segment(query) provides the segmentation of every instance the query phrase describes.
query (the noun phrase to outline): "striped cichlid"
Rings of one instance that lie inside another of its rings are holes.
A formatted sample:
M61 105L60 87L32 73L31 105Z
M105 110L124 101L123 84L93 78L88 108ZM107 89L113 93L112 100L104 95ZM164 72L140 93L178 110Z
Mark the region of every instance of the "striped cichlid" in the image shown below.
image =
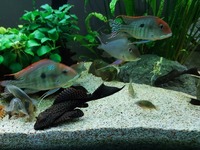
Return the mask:
M169 37L172 36L172 32L170 28L166 22L159 18L154 16L141 16L135 17L129 16L121 15L116 18L122 18L122 19L125 24L119 23L113 20L110 20L110 25L112 29L112 33L114 37L116 33L123 32L124 32L137 39L140 39L152 41L164 39Z
M75 66L73 66L73 68L60 63L58 63L48 59L44 59L34 63L22 70L16 73L7 75L5 76L14 76L14 80L5 80L0 82L0 86L14 85L20 88L27 90L28 93L32 93L44 90L49 90L66 86L68 82L80 75L79 74L75 69L74 71Z

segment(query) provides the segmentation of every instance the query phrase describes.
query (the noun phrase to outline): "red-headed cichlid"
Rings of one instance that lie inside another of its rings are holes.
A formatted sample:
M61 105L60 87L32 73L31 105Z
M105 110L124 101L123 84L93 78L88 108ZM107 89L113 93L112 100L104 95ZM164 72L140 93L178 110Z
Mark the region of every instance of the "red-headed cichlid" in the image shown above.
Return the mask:
M33 93L39 91L45 90L49 90L66 86L68 82L75 78L79 75L79 73L71 67L69 67L63 64L55 62L51 60L47 59L44 59L34 63L22 70L16 73L7 75L5 76L14 76L15 80L5 80L0 82L0 86L14 85L20 88L24 89L28 91L28 93Z
M170 28L166 22L159 18L154 16L143 16L135 17L129 16L121 15L116 18L122 18L122 19L125 24L122 24L112 20L110 21L110 25L112 29L112 34L115 35L115 34L120 32L124 32L137 39L140 39L152 41L164 39L169 37L172 36L172 32Z

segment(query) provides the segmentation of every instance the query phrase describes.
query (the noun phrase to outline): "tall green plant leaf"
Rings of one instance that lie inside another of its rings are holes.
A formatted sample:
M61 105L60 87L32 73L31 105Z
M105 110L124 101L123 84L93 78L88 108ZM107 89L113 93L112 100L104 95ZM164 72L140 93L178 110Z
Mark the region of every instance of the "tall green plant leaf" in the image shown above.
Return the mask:
M125 9L126 11L126 15L133 16L135 16L135 0L124 0Z
M112 15L115 16L115 12L116 4L118 1L119 0L111 0L110 4L109 5L110 10Z
M88 15L85 20L86 27L88 32L91 33L92 31L90 24L90 20L93 16L99 19L104 22L107 22L107 17L106 17L100 13L94 12L93 12L89 14Z

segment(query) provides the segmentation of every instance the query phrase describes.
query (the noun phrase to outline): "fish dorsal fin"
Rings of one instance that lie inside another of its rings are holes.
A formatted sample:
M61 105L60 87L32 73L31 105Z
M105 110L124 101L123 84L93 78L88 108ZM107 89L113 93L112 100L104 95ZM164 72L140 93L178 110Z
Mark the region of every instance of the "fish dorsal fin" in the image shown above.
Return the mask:
M123 23L129 24L133 22L134 20L139 19L152 18L152 17L156 18L158 17L152 16L136 16L134 17L132 16L120 15L115 18L123 18L121 19L125 22Z
M24 76L35 70L41 66L45 65L46 64L55 63L51 60L47 59L43 59L39 61L32 64L28 66L22 70L18 72L13 74L8 74L4 76L13 76L16 78L14 79L19 79Z

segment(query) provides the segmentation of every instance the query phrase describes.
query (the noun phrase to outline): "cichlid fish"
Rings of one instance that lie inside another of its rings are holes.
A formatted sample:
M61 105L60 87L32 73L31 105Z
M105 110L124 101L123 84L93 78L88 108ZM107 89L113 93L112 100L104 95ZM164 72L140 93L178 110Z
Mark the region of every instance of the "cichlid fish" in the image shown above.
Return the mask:
M44 90L49 90L66 86L68 82L77 77L79 74L73 69L72 68L60 63L58 63L48 59L44 59L34 63L22 70L16 73L7 75L5 76L14 76L14 80L5 80L0 82L0 86L14 85L20 88L25 90L28 93L33 93Z
M113 20L110 20L110 25L112 29L112 33L114 37L117 33L124 32L137 39L140 39L152 41L164 39L169 37L172 36L172 32L169 26L166 22L159 18L154 16L143 16L135 17L129 16L121 15L117 18L121 17L125 24L119 23Z
M36 130L43 130L43 129L58 125L59 124L70 120L76 118L81 117L85 114L79 109L75 109L78 107L88 107L88 105L86 102L99 99L104 97L109 96L119 91L123 88L111 87L110 87L103 84L97 88L92 94L88 94L86 89L82 88L83 89L78 89L70 87L61 92L56 98L52 106L40 113L34 126L35 131Z
M98 49L102 49L103 50L113 57L124 61L136 61L140 59L140 54L136 46L128 40L128 38L124 36L116 37L112 39L108 39L108 36L104 35L100 36L102 37L98 37L101 43L98 47ZM103 43L102 40L105 41L109 41Z
M9 92L10 93L16 98L18 98L12 101L11 99L10 105L9 112L21 110L26 113L23 114L29 115L28 116L28 120L31 121L33 119L35 111L36 111L36 101L28 96L24 91L17 87L13 85L7 85L5 88L5 92Z
M12 116L19 118L17 117L22 117L29 116L29 115L24 105L20 99L18 98L13 98L10 102L9 106L5 108L6 115L7 113L9 116L9 118L14 117Z

